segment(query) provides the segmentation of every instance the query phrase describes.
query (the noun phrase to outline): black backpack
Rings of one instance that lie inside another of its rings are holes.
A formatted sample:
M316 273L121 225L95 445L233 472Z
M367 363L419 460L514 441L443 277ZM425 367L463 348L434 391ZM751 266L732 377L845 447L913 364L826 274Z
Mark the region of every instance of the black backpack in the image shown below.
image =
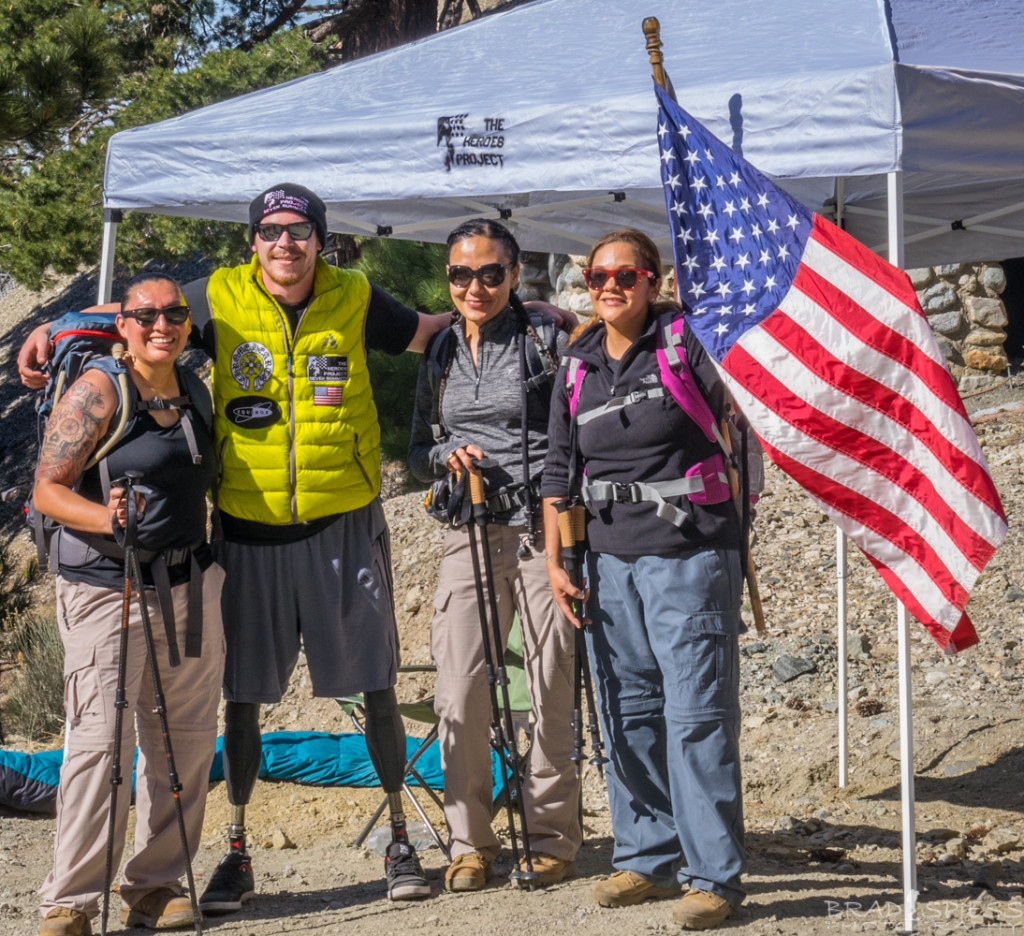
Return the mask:
M137 395L130 392L128 372L123 360L125 349L123 341L115 326L114 316L108 313L71 312L52 322L48 331L50 354L44 369L48 381L37 404L37 459L52 411L67 389L87 370L95 369L107 374L117 390L119 402L107 434L85 464L86 470L99 464L104 490L110 488L104 460L124 434L137 410L150 408L138 405ZM212 402L200 378L187 368L176 366L179 384L185 395L169 402L178 405L193 405L210 432L213 422ZM40 568L47 567L51 539L59 525L33 509L31 490L25 505L28 524L33 532Z

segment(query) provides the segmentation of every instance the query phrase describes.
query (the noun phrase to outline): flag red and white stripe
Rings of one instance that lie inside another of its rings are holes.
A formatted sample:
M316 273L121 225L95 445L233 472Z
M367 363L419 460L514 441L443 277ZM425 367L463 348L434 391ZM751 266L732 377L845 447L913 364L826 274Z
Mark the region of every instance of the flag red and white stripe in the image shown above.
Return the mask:
M667 204L675 235L677 272L683 297L691 306L689 322L719 365L727 384L774 462L815 497L832 520L863 550L899 599L949 653L971 646L978 638L964 610L975 581L1006 534L1006 518L979 443L908 277L831 223L805 209L709 133L658 89L662 107L659 126Z

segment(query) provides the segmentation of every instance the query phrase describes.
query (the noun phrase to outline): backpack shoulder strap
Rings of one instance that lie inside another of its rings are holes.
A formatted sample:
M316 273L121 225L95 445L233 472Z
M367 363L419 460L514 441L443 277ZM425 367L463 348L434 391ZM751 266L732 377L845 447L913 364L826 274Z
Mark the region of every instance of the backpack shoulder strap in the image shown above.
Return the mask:
M180 385L196 411L202 419L208 431L212 431L213 423L213 404L209 391L202 379L191 369L180 365L176 365Z
M429 338L424 353L424 359L427 363L427 371L428 383L432 391L436 391L443 367L443 357L447 342L450 338L451 326L449 325L434 334Z
M576 415L582 384L587 368L586 363L579 358L567 355L561 359L566 368L566 385L568 392L569 413L572 420Z
M441 443L444 439L445 435L440 416L440 385L445 367L449 343L452 339L452 326L448 325L430 337L424 353L428 385L431 392L430 426L432 435L436 443Z
M116 345L111 355L96 356L83 365L82 373L91 370L98 370L106 374L113 384L118 396L118 406L108 428L107 435L96 448L85 466L84 470L101 463L125 433L135 411L134 402L136 398L131 389L127 369L123 360L124 348L120 345Z
M537 312L528 310L529 321L538 340L526 343L528 377L526 381L527 391L533 391L552 384L557 370L557 337L558 329L554 321Z
M657 323L657 349L656 354L663 386L697 425L709 440L716 442L726 452L726 446L716 419L686 359L685 340L686 331L685 318L682 312L673 310L661 314Z

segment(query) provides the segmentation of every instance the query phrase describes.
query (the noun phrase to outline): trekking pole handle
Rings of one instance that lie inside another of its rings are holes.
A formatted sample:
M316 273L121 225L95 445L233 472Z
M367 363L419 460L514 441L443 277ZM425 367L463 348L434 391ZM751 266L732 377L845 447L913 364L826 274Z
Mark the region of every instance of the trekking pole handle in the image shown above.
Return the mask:
M470 471L468 480L471 502L475 506L483 504L485 500L484 478L478 471Z
M570 512L572 530L575 543L578 545L582 544L586 536L586 511L584 505L576 503L572 506Z
M572 508L568 499L563 499L555 502L555 507L558 512L557 519L561 545L563 549L573 549L576 541L573 526Z

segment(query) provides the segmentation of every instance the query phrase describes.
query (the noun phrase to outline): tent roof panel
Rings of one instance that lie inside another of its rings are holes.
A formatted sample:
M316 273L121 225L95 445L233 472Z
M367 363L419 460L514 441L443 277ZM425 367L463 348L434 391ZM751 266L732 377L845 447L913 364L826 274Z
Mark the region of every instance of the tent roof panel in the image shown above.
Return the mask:
M906 169L907 212L924 192L911 179L943 180L945 194L959 205L956 187L987 179L990 186L1024 179L1024 75L993 72L1024 44L1024 18L1008 14L1020 0L821 0L794 0L766 7L755 0L683 5L676 0L648 0L640 11L632 0L538 0L386 52L155 124L116 133L108 146L105 206L244 222L252 195L283 179L304 183L325 197L333 230L367 234L389 226L397 236L442 240L469 200L516 211L547 204L545 215L524 217L517 231L526 249L571 250L615 225L631 222L663 238L655 103L641 25L644 14L660 18L666 66L683 106L810 206L820 210L833 191L833 177L863 178L847 185L847 199L874 201L888 171ZM849 230L869 242L878 239L871 222L851 214ZM939 257L938 241L907 258ZM961 233L950 242L978 257ZM609 191L626 193L625 201L603 202ZM1002 197L985 186L985 199Z

